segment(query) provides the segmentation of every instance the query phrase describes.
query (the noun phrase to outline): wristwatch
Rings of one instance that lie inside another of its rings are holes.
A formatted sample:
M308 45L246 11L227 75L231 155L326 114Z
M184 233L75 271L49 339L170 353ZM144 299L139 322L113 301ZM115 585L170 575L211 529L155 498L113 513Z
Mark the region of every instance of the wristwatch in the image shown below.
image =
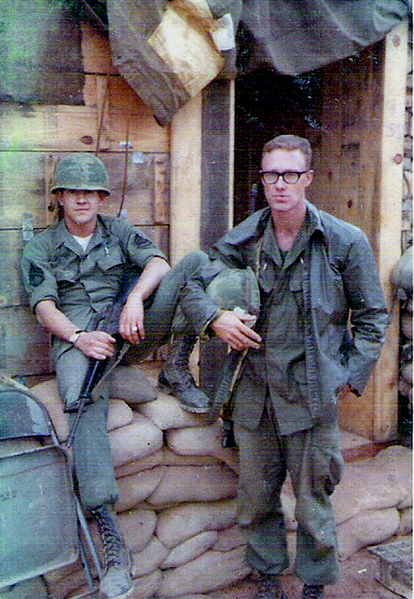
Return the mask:
M69 339L69 343L73 345L75 345L79 338L81 334L81 333L86 332L83 330L78 330L74 332Z

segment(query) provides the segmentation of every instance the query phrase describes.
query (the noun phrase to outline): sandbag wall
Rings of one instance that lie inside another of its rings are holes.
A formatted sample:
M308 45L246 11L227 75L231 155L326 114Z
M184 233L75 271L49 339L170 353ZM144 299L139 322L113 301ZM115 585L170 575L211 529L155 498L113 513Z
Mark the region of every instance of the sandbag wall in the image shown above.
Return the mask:
M122 371L120 379L125 384L112 387L112 396L130 394L131 398L111 399L109 425L120 495L117 507L121 526L133 555L134 599L148 599L152 597L191 599L205 597L227 599L252 599L255 594L255 583L249 577L250 571L244 562L245 541L236 523L237 450L222 448L220 424L207 425L203 416L183 411L174 397L160 393L156 400L140 402L151 398L151 388L147 388L138 369L131 367ZM348 465L342 483L332 496L337 521L341 558L345 559L364 546L381 542L397 534L406 534L411 531L411 451L403 447L392 447L381 452L374 458ZM85 582L79 563L48 575L48 583L56 599L67 599ZM46 405L56 426L59 438L63 441L68 433L66 420L57 397L56 382L52 380L38 385L32 389ZM289 549L293 564L296 523L294 515L295 501L288 481L282 498L289 534Z
M219 423L206 426L204 417L183 411L174 397L160 393L155 401L135 404L151 394L142 391L145 384L135 368L121 370L124 384L128 376L125 371L132 370L131 380L138 375L139 381L114 390L119 396L127 392L135 394L128 402L135 405L133 410L124 400L112 399L108 421L120 496L117 506L121 526L133 555L133 576L136 580L133 598L145 599L155 595L165 597L194 597L199 593L230 587L250 573L244 562L244 540L236 525L237 452L221 448ZM68 434L68 426L59 401L55 379L33 387L32 391L43 401L52 417L60 440L64 441ZM61 569L48 576L50 588L56 599L70 597L73 590L84 584L84 577L78 563L73 567Z

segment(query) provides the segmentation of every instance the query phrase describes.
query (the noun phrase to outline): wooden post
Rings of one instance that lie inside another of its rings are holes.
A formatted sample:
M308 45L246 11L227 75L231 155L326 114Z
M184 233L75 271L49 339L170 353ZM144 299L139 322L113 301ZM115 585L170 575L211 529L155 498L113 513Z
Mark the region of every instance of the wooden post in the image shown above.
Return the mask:
M389 305L392 305L392 289L390 281L390 275L401 254L402 203L403 191L404 132L407 65L408 27L405 22L388 34L385 44L383 82L382 128L381 145L381 167L377 219L377 241L379 270ZM374 434L376 442L396 438L398 415L398 375L399 353L399 315L397 305L393 311L391 324L384 349L379 363L375 371L373 380L374 394Z
M202 98L201 94L194 98L179 111L174 117L171 124L171 180L170 203L171 207L170 228L170 261L174 266L184 255L200 247L201 195L201 155L202 133Z
M234 121L234 83L226 80L213 80L202 93L184 106L174 118L171 125L171 177L170 258L173 265L181 258L191 251L201 248L205 251L227 231L232 223ZM200 364L202 385L210 396L214 391L220 369L216 367L227 355L227 349L216 341L212 341L201 348ZM199 357L193 354L193 365Z
M201 183L202 197L201 248L206 251L227 232L233 224L233 194L234 160L234 81L217 79L213 81L203 90L203 130L202 153L202 178Z
M232 225L233 217L233 187L234 151L234 81L216 79L203 90L203 127L202 150L202 177L201 184L202 196L201 249L207 252L211 245L220 239ZM217 338L213 338L209 343L201 345L200 358L200 381L203 388L209 396L213 396L221 375L221 367L228 354L227 346Z

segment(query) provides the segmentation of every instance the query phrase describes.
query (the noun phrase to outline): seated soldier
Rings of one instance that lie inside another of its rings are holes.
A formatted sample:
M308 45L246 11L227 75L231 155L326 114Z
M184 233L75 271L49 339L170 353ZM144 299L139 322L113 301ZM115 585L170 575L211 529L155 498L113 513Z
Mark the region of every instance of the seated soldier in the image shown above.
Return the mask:
M129 295L120 317L119 334L127 343L135 345L135 356L142 360L158 347L170 340L172 323L177 306L179 293L188 276L194 276L208 259L202 252L193 252L171 270L162 251L144 235L123 219L99 215L99 210L110 193L108 175L103 163L92 154L72 154L63 158L57 166L51 191L59 203L60 217L56 224L34 237L25 247L22 265L24 284L30 298L30 304L40 322L53 336L53 354L60 396L72 423L90 359L114 361L116 338L108 333L96 328L96 323L114 301L122 280L132 267L140 273L137 283ZM100 599L112 599L126 596L132 588L130 554L121 535L113 507L118 495L107 428L108 394L107 379L103 379L94 400L83 413L73 441L75 472L83 506L97 522L105 554L104 574L100 586ZM196 340L196 335L182 335L173 338L170 354L162 373L162 383L176 394L183 408L192 412L208 412L210 399L196 386L189 369L189 357Z

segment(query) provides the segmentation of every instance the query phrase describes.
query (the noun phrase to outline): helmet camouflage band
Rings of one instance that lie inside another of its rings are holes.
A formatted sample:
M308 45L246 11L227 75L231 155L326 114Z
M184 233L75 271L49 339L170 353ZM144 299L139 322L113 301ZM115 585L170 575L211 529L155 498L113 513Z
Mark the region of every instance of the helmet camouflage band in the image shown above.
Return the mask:
M110 194L108 174L106 168L100 159L92 154L82 153L78 153L65 156L58 164L55 171L52 184L50 191L53 193L63 189L76 190L103 191Z

